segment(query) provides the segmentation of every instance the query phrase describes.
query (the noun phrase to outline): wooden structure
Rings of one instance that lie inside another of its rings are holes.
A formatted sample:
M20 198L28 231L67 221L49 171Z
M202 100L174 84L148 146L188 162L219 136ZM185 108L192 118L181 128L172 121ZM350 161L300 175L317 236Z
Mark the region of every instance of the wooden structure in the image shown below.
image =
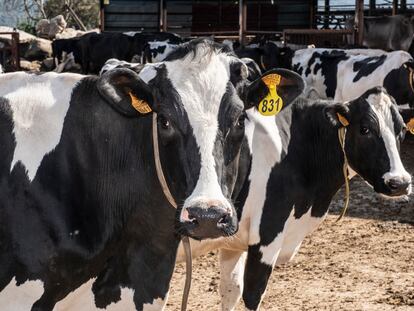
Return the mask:
M330 0L324 0L323 10L318 10L315 15L316 19L314 23L316 29L286 29L284 32L284 39L285 43L308 44L314 44L320 47L340 47L351 44L361 46L363 42L363 27L365 15L374 16L406 13L414 13L412 0L409 6L406 0L392 0L392 6L384 2L379 5L376 0L369 0L368 4L364 6L364 0L355 0L355 5L351 7L344 5L332 6ZM346 27L345 22L354 18L353 28Z
M0 32L0 35L10 35L11 38L10 45L5 45L2 47L0 47L0 64L1 64L7 68L4 69L8 69L16 71L20 69L20 65L19 42L19 32L15 31L11 32ZM8 58L10 54L10 64L6 64L6 61ZM10 68L6 67L10 66Z
M316 7L316 0L205 0L201 1L189 0L101 0L101 30L110 31L170 31L186 36L204 36L208 35L232 37L239 37L243 42L246 36L260 34L280 33L287 28L309 28L313 26L312 22Z
M101 0L101 30L108 31L170 31L187 37L196 36L207 36L212 35L218 37L239 38L240 42L245 43L249 37L262 34L284 34L285 42L305 44L313 43L322 46L327 46L326 42L330 42L331 46L345 44L353 37L352 41L356 44L362 44L363 15L369 16L412 12L406 0L392 0L392 8L379 8L376 0L369 0L369 4L365 5L363 0L356 0L354 5L339 9L332 5L330 0L324 0L322 7L318 7L318 0L181 0ZM345 21L351 17L355 18L354 29L345 29Z

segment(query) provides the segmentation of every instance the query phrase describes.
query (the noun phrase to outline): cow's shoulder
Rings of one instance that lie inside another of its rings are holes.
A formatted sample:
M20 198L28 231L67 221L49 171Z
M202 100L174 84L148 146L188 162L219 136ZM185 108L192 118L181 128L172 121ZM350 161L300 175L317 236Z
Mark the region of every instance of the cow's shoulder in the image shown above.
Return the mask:
M70 102L73 88L84 76L69 73L65 74L47 73L39 75L17 73L12 75L4 84L0 83L1 87L0 95L4 96L3 109L11 118L15 145L11 169L16 163L21 162L28 172L29 179L33 179L44 156L56 147L60 139L64 121Z

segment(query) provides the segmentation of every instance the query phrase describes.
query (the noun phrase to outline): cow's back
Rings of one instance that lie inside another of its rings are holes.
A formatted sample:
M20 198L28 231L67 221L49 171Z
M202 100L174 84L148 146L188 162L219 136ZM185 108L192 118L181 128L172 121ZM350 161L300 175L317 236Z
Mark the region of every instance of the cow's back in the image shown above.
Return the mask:
M337 86L334 98L335 101L347 101L352 100L360 96L369 89L376 86L383 86L387 88L384 84L384 82L390 72L401 67L405 63L413 60L411 56L406 52L402 51L395 51L376 56L352 55L348 60L344 61L338 66L337 79ZM393 94L392 90L386 89L389 93Z

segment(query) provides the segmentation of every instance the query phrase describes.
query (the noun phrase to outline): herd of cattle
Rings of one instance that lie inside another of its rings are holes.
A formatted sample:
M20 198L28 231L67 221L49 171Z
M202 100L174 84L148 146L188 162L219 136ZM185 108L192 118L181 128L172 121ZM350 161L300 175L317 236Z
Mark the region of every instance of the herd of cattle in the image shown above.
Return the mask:
M233 310L241 298L248 310L259 310L273 266L292 260L303 241L326 217L332 198L348 178L358 174L378 193L392 198L411 194L411 177L400 160L399 149L407 128L397 105L414 105L413 73L414 61L407 52L366 49L350 50L306 48L295 50L269 42L238 49L206 39L196 39L186 42L172 34L99 34L92 33L79 38L53 41L53 50L58 72L68 68L68 59L81 65L82 71L101 74L88 76L72 73L31 74L20 72L0 75L0 189L0 310L50 311L55 310L162 310L166 304L171 276L176 262L185 259L180 244L180 236L190 236L194 257L219 248L222 310ZM178 204L177 210L170 203L168 192ZM347 167L349 176L344 176L344 163ZM338 131L344 134L343 142L338 136Z

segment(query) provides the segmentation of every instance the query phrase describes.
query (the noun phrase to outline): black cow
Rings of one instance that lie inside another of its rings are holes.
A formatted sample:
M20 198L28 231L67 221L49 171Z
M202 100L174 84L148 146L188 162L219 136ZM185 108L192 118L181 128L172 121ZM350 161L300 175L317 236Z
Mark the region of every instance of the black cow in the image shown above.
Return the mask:
M64 51L67 54L73 53L75 63L80 65L84 74L91 73L99 73L106 61L112 58L129 62L134 58L141 58L145 49L150 42L163 41L167 43L176 45L184 41L178 36L171 33L138 33L130 34L111 32L106 32L102 33L89 33L77 38L55 40L52 44L53 57L57 59L57 63L64 61L62 55Z
M74 58L76 62L76 63L80 64L82 59L81 52L81 51L77 43L80 39L80 37L74 37L76 38L64 39L58 39L53 41L52 44L52 56L54 60L56 66L60 63L64 61L67 53L68 54L73 53Z
M65 297L71 298L83 283L94 282L90 301L72 310L115 307L122 302L121 310L161 310L173 270L180 233L198 239L231 235L237 230L237 219L231 198L239 167L244 165L239 156L244 133L245 110L258 104L269 92L268 86L261 79L251 83L246 82L247 69L241 61L223 51L221 46L205 40L194 40L176 50L165 62L146 66L139 75L128 69L111 70L100 77L55 74L31 75L20 73L2 75L0 79L0 142L1 146L0 185L0 296L2 310L50 311L58 302L64 304ZM303 81L294 73L282 70L274 73L281 75L278 91L286 106L303 90ZM155 168L157 149L164 176L179 209L174 210L164 195ZM131 303L125 308L125 300Z
M278 47L276 43L269 41L260 45L252 47L243 47L235 50L235 54L240 58L245 58L245 57L253 59L259 65L261 70L264 71L276 68L280 68L291 69L291 61L294 54L294 50L289 47Z
M222 310L233 310L242 294L246 308L250 310L258 310L270 275L275 264L279 265L287 262L295 256L304 238L318 227L326 216L332 198L344 183L345 178L343 172L345 151L351 175L359 174L378 193L388 196L396 197L411 193L411 177L404 168L399 155L399 145L405 134L405 126L393 100L382 87L377 87L369 90L360 97L345 104L328 101L297 100L274 119L261 116L256 112L248 112L248 122L246 122L246 133L251 151L247 153L251 161L249 177L244 179L242 190L235 201L239 219L239 230L235 237L213 241L191 242L194 257L220 247L221 284ZM338 137L338 130L345 127L345 147L344 152ZM183 260L182 251L177 260Z
M401 50L408 51L412 43L414 35L414 17L406 15L396 15L392 16L364 17L363 42L363 46L370 48L386 50L387 51L392 51ZM353 29L354 19L347 21L346 26L348 28Z

